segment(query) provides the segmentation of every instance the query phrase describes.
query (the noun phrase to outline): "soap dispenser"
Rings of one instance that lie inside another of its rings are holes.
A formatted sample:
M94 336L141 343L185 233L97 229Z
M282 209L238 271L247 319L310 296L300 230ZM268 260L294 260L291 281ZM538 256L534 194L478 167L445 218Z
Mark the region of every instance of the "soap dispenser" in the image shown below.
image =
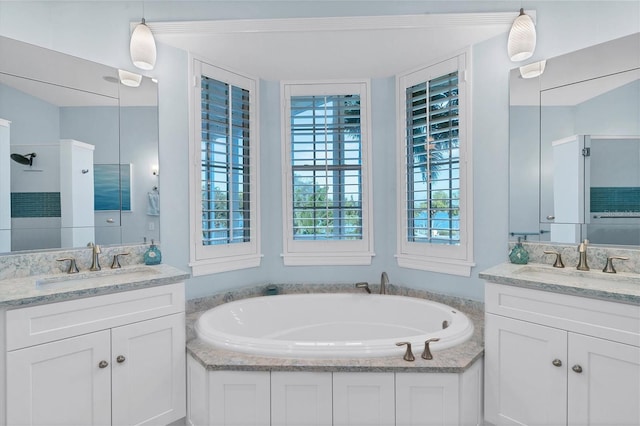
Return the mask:
M144 254L144 261L146 265L156 265L161 263L161 253L157 246L154 244L154 240L151 240L150 246Z
M511 263L518 264L527 264L529 259L529 254L523 246L521 242L521 237L518 237L517 242L509 254L509 259Z

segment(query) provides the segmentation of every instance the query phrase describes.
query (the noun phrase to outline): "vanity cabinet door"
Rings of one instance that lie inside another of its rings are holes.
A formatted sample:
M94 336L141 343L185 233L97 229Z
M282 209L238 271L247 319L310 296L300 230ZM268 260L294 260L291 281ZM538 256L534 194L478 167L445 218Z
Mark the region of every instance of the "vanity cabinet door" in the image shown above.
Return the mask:
M368 373L358 372L356 373L334 373L333 390L334 426L342 426L395 425L395 398L394 373Z
M113 425L123 425L168 424L185 416L185 351L184 347L185 335L184 313L180 313L140 322L112 329L112 376L113 390L112 395Z
M111 425L111 406L110 331L106 330L7 352L7 425L73 426Z
M496 425L565 425L567 420L567 335L566 331L488 313L484 316L486 329L485 336L485 414L488 421Z
M619 426L640 425L640 347L628 345L583 335L569 333L569 351L568 374L569 389L568 396L568 423L572 426L583 426L598 425Z

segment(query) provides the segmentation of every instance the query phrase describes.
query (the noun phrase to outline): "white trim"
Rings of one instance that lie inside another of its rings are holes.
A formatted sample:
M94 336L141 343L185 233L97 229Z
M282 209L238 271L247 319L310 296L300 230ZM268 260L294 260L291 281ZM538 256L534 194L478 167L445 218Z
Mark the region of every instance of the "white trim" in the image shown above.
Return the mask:
M281 109L282 115L281 133L282 171L283 175L282 184L283 251L282 256L284 265L369 265L373 256L373 200L371 162L372 155L371 128L371 85L368 79L359 80L317 81L310 82L290 81L281 81ZM290 135L290 125L288 112L290 108L290 96L295 95L334 95L360 93L361 108L362 160L361 174L362 178L362 240L324 241L294 240L292 233L293 228L292 205L292 181Z
M471 268L475 265L473 261L473 191L472 148L471 83L470 78L471 50L467 49L455 56L400 75L396 77L397 109L397 218L397 248L396 259L400 267L465 276L470 276ZM460 123L460 234L460 244L455 246L426 243L409 242L407 238L407 210L406 187L407 183L406 146L406 88L439 76L457 69L459 73Z
M189 55L189 115L189 191L190 213L190 264L193 276L257 267L261 263L260 244L260 207L259 168L260 154L258 110L259 100L258 79L208 64L205 60ZM201 246L201 220L202 214L200 174L201 164L199 137L201 128L200 109L200 80L202 73L235 86L244 88L250 91L250 141L251 145L250 164L251 205L250 220L250 242L210 246Z
M297 18L217 20L187 21L145 22L155 35L174 34L209 34L272 33L305 32L322 32L370 30L409 29L458 27L510 26L517 15L517 9L509 12L481 13L447 13L375 16L327 17ZM525 11L535 22L536 16L536 10ZM132 30L140 21L132 21L130 25Z

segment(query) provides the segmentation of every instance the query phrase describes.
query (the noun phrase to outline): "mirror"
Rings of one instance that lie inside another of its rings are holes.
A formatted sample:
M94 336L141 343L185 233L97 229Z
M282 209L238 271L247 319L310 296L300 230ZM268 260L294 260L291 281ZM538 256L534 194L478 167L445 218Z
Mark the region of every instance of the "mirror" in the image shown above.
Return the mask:
M121 85L117 69L0 36L0 131L0 252L57 248L84 247L89 242L104 244L142 243L145 238L159 240L158 175L158 131L157 86L150 78L142 77L139 87Z
M640 245L640 32L632 35L547 60L544 73L536 78L522 79L518 67L510 72L510 173L509 186L510 218L509 229L512 237L525 236L528 240L561 243L577 243L586 238L592 243L617 246Z

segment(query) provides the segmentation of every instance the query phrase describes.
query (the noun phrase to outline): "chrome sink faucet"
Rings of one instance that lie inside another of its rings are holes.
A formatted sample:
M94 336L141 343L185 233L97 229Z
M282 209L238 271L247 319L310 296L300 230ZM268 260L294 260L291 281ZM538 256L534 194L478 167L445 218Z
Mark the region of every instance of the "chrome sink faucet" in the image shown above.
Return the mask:
M92 248L92 263L89 269L91 271L97 271L101 270L101 267L99 261L99 254L101 253L100 246L91 242L87 246Z

